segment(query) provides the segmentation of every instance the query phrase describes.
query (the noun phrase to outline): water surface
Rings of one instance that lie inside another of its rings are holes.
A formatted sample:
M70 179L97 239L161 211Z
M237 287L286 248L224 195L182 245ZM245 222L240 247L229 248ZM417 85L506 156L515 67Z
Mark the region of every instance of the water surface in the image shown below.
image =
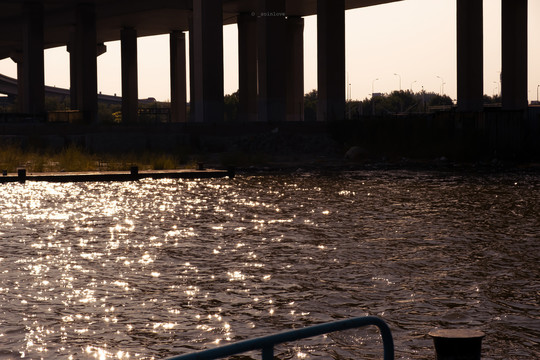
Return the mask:
M120 183L34 183L1 185L0 206L0 358L63 359L157 359L275 332L353 316L376 315L386 320L392 329L398 359L434 359L432 340L426 335L431 329L466 327L485 331L484 359L530 359L540 357L540 268L540 175L515 173L481 175L404 171L357 171L335 175L307 174L264 176L239 176L234 179L182 180L148 180ZM275 353L282 359L370 359L381 358L382 348L377 330L369 328L338 333L280 347Z

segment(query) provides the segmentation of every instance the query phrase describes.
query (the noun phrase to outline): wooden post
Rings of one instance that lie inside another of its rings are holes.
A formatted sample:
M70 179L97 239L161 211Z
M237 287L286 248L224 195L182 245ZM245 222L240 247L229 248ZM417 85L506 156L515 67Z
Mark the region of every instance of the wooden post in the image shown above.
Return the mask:
M26 169L19 169L17 170L18 178L19 182L21 183L25 183L26 179Z

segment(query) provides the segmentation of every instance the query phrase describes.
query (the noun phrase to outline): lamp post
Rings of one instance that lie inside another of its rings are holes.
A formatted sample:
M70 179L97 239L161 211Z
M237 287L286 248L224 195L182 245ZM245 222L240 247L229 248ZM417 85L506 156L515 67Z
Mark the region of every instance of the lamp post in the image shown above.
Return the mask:
M537 86L537 103L539 103L539 94L540 84L538 85Z
M435 76L440 79L441 79L441 96L444 95L444 85L445 83L443 78L439 76Z
M394 74L394 75L399 77L399 91L403 90L402 89L401 84L401 76L399 74L395 73Z
M413 84L417 82L416 80L412 82L410 88L411 93L413 93Z
M375 81L379 80L379 78L377 78L373 80L372 83L372 97L373 99L374 89L374 85Z
M375 111L374 96L374 85L375 81L379 80L379 78L377 78L372 81L372 115L375 115Z

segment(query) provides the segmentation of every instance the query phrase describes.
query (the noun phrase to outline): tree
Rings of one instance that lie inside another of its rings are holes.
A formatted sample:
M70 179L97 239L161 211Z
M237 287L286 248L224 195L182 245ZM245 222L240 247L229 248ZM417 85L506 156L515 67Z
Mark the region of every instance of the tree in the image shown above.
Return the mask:
M500 96L498 95L491 96L484 94L483 99L484 104L501 104L502 101Z
M307 121L316 121L317 119L317 106L318 94L317 90L312 90L312 91L304 95L304 120Z
M428 106L450 106L454 105L452 100L449 96L445 95L439 95L437 94L433 96L428 100Z
M239 90L229 95L224 95L224 121L229 122L238 121L239 103Z

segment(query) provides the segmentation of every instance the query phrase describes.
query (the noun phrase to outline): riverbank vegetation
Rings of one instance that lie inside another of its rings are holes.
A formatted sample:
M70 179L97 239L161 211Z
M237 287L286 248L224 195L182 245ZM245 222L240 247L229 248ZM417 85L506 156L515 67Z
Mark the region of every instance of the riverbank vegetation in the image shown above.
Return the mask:
M138 166L140 170L165 170L196 167L196 161L182 154L173 154L149 152L138 153L106 154L91 153L73 145L66 147L59 151L38 149L28 149L15 145L0 145L0 171L15 172L20 168L25 168L29 172L61 172L84 171L128 171L131 166Z

